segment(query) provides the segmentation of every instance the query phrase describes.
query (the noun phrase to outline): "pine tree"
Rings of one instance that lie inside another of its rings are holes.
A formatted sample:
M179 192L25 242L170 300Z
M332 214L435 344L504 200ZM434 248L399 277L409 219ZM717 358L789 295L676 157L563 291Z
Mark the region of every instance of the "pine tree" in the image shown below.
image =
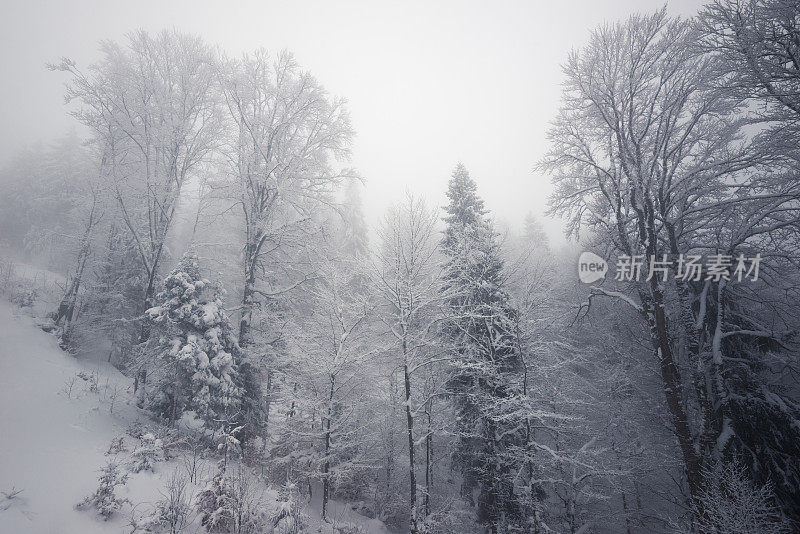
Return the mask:
M496 235L487 217L483 202L476 192L476 185L463 165L458 164L449 184L445 236L441 245L445 256L445 290L451 314L444 331L454 353L454 372L449 387L456 408L459 439L455 461L461 470L467 501L473 504L472 487L477 488L478 519L492 532L496 532L519 516L513 493L514 460L511 452L522 440L521 427L504 413L519 393L517 385L521 363L514 344L513 327L515 312L504 289L503 267Z
M342 221L338 232L342 252L354 257L363 257L369 250L368 230L363 211L363 204L360 191L360 183L356 180L349 181L345 190L345 196L341 211Z
M229 479L226 475L226 461L221 459L218 463L217 471L207 486L197 497L197 508L201 515L201 523L208 532L230 532L234 524L234 512L233 508L234 492Z
M525 242L530 246L535 246L540 253L544 254L548 253L550 248L549 239L540 220L536 218L534 214L529 212L525 217L522 236Z
M118 464L109 461L100 471L99 484L97 490L76 506L80 509L91 507L95 508L100 516L106 521L125 504L129 502L128 499L118 497L115 493L117 486L123 486L127 483L128 475L120 472Z
M156 297L157 306L146 311L153 328L153 334L145 349L155 362L155 384L149 400L150 407L173 424L185 410L193 410L210 426L225 415L235 413L240 402L237 366L234 358L238 351L228 318L223 310L222 295L220 289L201 276L196 257L188 252L164 281L164 289Z
M756 487L770 485L783 513L797 523L800 516L800 495L797 491L800 483L800 404L790 395L790 388L774 378L773 370L784 362L787 341L797 334L782 335L775 333L756 335L749 335L760 327L758 321L747 318L747 292L735 287L722 299L722 314L719 300L709 299L708 305L714 332L719 319L729 330L738 329L742 334L721 339L720 353L724 355L718 368L719 400L714 406L713 421L719 428L717 439L709 440L709 455L739 464L743 476L748 476ZM770 288L761 287L761 295L769 294Z

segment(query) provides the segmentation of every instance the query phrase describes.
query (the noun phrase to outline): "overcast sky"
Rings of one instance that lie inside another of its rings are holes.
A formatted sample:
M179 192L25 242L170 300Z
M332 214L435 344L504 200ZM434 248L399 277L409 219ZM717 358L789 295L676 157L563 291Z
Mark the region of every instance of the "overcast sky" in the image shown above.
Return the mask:
M127 32L140 28L155 32L166 27L196 33L234 55L261 47L271 51L290 49L301 65L310 70L330 92L348 99L355 131L352 162L367 181L363 196L367 219L373 225L389 204L398 200L405 189L424 195L433 205L443 205L447 181L457 161L465 163L496 219L518 226L527 212L542 213L550 189L548 180L532 170L546 149L546 129L558 109L562 65L570 49L584 44L591 29L602 23L624 18L634 11L654 11L664 4L661 0L470 2L288 2L257 1L253 2L106 2L5 2L0 24L0 160L4 161L21 148L39 140L48 141L68 131L72 122L62 102L64 74L46 71L45 64L66 55L83 67L98 58L97 41L106 38L122 40ZM698 0L670 1L670 14L693 15L702 2ZM552 221L547 227L555 234L559 225Z

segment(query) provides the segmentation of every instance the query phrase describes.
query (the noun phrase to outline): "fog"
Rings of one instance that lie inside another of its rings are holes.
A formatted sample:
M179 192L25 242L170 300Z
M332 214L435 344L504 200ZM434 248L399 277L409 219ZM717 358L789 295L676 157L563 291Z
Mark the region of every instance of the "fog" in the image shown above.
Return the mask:
M25 145L49 140L75 126L63 104L63 75L47 71L45 66L66 55L84 68L97 59L97 42L103 39L120 40L133 29L156 31L173 28L201 35L233 56L262 47L274 53L286 48L333 93L347 98L356 134L351 161L365 180L364 205L368 220L373 226L393 200L407 188L442 206L446 182L454 164L461 161L470 169L489 208L500 222L519 227L527 212L543 213L550 188L548 180L533 170L546 148L545 132L560 99L561 67L570 50L584 44L592 27L627 16L633 10L651 11L664 5L660 0L590 1L575 2L504 1L497 4L477 1L453 2L237 2L231 6L218 2L6 2L0 28L0 62L4 74L0 92L0 159L5 160ZM702 4L701 0L670 2L669 12L689 17ZM549 237L558 243L563 239L559 221L545 221Z

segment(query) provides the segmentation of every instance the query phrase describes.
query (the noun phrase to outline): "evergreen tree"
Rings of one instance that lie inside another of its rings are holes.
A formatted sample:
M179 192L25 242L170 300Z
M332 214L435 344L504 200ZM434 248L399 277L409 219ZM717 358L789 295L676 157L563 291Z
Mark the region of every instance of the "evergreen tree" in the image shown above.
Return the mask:
M529 246L535 245L540 253L547 254L550 248L549 239L540 220L532 213L529 212L525 217L523 229L523 238Z
M708 303L710 320L714 332L719 317L728 329L736 328L741 334L721 339L720 354L724 355L718 367L719 383L719 399L714 405L713 421L719 426L718 438L708 443L710 457L736 463L740 467L741 475L750 477L750 482L760 488L769 486L783 514L797 524L800 519L800 494L796 491L800 484L800 404L791 394L791 388L775 378L775 372L788 358L787 346L797 334L791 331L787 334L773 333L758 335L759 322L747 317L748 294L759 291L763 295L770 295L771 289L767 287L756 289L733 287L722 300L723 313L718 314L720 303L712 298Z
M369 246L367 225L363 211L363 204L360 191L361 182L352 179L346 186L344 200L341 210L342 221L338 231L341 242L341 250L349 255L356 257L362 257L367 254Z
M239 377L235 357L238 353L238 347L233 337L229 320L223 310L221 290L201 276L196 257L187 252L178 265L164 280L164 289L156 297L157 306L147 309L147 316L154 330L145 350L154 361L154 386L149 399L149 407L173 423L185 410L194 410L210 427L213 421L236 412L240 403Z
M449 389L455 403L459 439L455 461L462 473L466 500L474 505L473 488L477 488L478 520L494 533L521 518L513 494L513 480L516 470L512 451L521 443L523 426L509 416L508 410L519 394L518 381L522 364L514 344L513 327L515 313L504 288L503 267L496 235L487 217L483 202L476 193L476 185L463 165L458 164L449 184L445 236L441 245L445 256L445 290L451 314L444 331L454 353L454 372Z
M95 508L100 516L106 521L125 504L129 503L128 499L116 496L116 490L118 486L124 486L127 482L129 475L121 473L118 464L109 461L100 471L99 484L97 489L92 495L88 496L80 503L76 506L80 509L91 507Z

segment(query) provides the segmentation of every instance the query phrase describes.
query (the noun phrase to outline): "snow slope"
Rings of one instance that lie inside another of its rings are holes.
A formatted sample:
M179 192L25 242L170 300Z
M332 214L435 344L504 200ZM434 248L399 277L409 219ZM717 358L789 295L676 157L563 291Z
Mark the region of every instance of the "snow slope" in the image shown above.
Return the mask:
M0 301L0 491L8 493L12 487L23 491L6 510L0 510L0 533L40 532L44 533L109 532L109 525L98 522L91 512L76 511L73 506L97 486L97 469L105 463L105 453L112 438L122 433L127 425L120 416L135 417L135 408L118 401L113 415L103 397L112 395L115 385L121 397L129 381L109 366L78 360L60 350L54 338L37 329L32 320L10 304ZM82 372L86 376L97 375L99 392L89 392L90 382L76 376Z
M133 530L129 523L132 506L127 505L107 522L101 521L93 510L76 510L75 505L97 488L98 470L111 458L106 454L112 439L123 436L129 450L137 444L126 432L133 421L147 422L147 415L134 406L131 381L105 362L101 351L95 356L74 357L60 350L54 337L40 330L24 311L0 299L0 493L0 534L44 533L63 534L88 534L104 532L129 533ZM310 518L307 532L336 534L335 527L350 524L358 529L350 532L385 534L390 532L382 522L358 515L347 503L330 502L333 525L319 521L320 504L317 490L314 501L304 511ZM165 482L181 464L179 459L158 464L155 472L131 473L129 483L118 491L119 496L128 499L138 510L150 506L163 495ZM264 487L269 502L276 506L274 489ZM205 532L195 519L186 532ZM13 490L23 490L9 501L3 496ZM205 467L205 473L213 473L213 459ZM195 494L201 487L193 485L189 490ZM116 400L111 412L111 397Z

